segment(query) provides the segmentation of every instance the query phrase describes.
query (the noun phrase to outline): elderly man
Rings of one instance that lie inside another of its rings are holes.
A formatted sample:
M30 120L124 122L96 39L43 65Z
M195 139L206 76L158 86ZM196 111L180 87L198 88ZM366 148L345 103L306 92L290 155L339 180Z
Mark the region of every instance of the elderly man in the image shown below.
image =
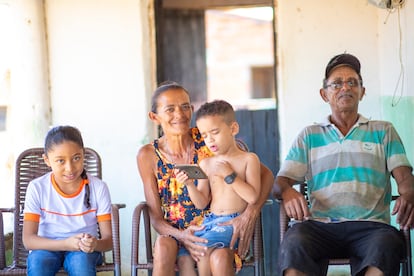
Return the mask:
M280 275L322 275L326 273L329 258L351 257L351 275L399 275L399 260L404 256L404 242L398 230L390 225L391 175L397 181L399 196L392 213L397 215L397 221L403 229L412 228L414 224L414 177L401 140L391 123L383 121L370 120L358 113L358 105L365 95L365 90L360 72L361 66L359 61L354 55L344 53L334 56L327 65L320 94L323 100L330 105L331 113L323 122L305 127L295 140L278 174L275 184L275 188L283 199L283 204L287 214L296 221L287 232L279 250L279 263ZM295 183L307 181L310 204L309 208L304 197L291 186Z

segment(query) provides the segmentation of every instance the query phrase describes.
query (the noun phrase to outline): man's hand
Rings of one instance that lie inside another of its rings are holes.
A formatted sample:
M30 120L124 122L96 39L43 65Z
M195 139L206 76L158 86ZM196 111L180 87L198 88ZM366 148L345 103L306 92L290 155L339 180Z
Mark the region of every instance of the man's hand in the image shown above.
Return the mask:
M407 230L414 227L414 177L412 173L412 167L402 166L393 169L392 174L397 183L398 191L400 195L396 201L392 213L392 215L398 214L396 220L398 224L400 224L401 229Z
M406 230L414 228L414 205L410 202L406 200L403 196L399 196L401 197L397 198L393 209L392 214L393 215L397 214L396 222L400 225L400 228Z
M205 227L201 226L189 226L188 228L183 231L182 230L182 234L179 239L190 253L190 254L195 261L198 262L200 258L201 257L205 256L205 255L207 251L207 247L196 243L205 243L209 242L206 239L195 236L193 232L201 230Z
M302 220L307 218L311 216L309 211L307 202L304 196L299 192L290 186L289 188L285 189L282 194L283 204L284 209L285 207L286 214L290 217L295 219L296 220Z

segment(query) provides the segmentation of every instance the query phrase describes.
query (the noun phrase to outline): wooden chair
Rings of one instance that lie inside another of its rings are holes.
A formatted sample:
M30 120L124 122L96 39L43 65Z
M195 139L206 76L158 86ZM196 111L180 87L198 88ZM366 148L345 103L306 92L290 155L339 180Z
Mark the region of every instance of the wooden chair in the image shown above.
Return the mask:
M16 161L15 186L15 204L14 208L0 208L0 275L26 275L26 261L28 252L24 247L22 240L23 216L23 211L25 198L27 187L30 181L50 171L50 169L44 162L42 155L44 152L44 148L32 148L26 150L19 155ZM123 204L112 204L112 231L113 239L112 260L106 260L109 259L104 252L103 254L104 263L96 268L98 272L107 271L113 271L116 276L121 275L120 239L119 234L119 209L126 206ZM13 251L13 260L11 266L6 267L5 254L5 246L2 212L9 212L14 214ZM101 159L97 152L90 148L85 148L85 156L84 165L87 172L102 179ZM65 272L62 268L61 272Z
M401 260L401 276L412 276L412 258L411 243L410 230L400 230L405 239L406 247L406 254L405 258ZM282 241L285 233L288 229L288 224L290 219L287 215L280 198L279 197L280 207L280 242ZM346 258L342 259L329 259L329 265L350 265L350 260ZM306 198L308 201L307 192L307 187L306 183L299 183L294 185L300 185L299 190ZM398 196L393 196L392 199L394 200L398 198Z
M153 248L151 232L151 225L148 206L144 200L136 206L133 213L132 224L132 236L131 267L131 276L137 276L140 269L149 271L148 272L150 276L153 268L153 254L152 250ZM252 238L250 254L243 263L243 267L253 267L255 276L264 275L263 244L261 215L259 216L255 223L254 233ZM144 235L145 246L140 244L140 234L142 231ZM138 249L143 246L145 247L145 256L141 256ZM143 262L142 258L146 259ZM141 221L143 218L143 224ZM141 227L143 230L140 231Z

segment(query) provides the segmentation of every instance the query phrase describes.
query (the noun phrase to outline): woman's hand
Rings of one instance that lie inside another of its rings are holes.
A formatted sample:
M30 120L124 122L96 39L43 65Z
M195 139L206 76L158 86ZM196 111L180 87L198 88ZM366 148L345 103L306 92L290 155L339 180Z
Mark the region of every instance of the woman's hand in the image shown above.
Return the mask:
M195 236L194 233L195 231L199 231L203 229L205 227L201 226L189 226L187 229L183 230L181 235L179 239L180 241L189 252L193 259L197 262L199 261L201 257L205 256L205 255L207 251L207 247L196 243L205 243L209 242L206 239Z
M230 244L230 248L233 249L238 240L238 253L241 258L245 258L248 252L250 246L250 242L253 234L256 220L260 212L256 212L256 210L252 208L252 209L247 208L244 212L235 218L226 222L225 222L220 225L233 225L233 233L232 238Z

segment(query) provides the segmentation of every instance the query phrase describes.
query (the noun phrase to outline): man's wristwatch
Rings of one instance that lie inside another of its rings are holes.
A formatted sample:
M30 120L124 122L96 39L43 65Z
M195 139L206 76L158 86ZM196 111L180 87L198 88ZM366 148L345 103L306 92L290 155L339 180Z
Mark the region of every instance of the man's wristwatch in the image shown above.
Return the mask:
M228 184L232 184L235 180L235 179L237 176L236 172L235 172L231 173L232 174L226 176L224 179L224 181Z

